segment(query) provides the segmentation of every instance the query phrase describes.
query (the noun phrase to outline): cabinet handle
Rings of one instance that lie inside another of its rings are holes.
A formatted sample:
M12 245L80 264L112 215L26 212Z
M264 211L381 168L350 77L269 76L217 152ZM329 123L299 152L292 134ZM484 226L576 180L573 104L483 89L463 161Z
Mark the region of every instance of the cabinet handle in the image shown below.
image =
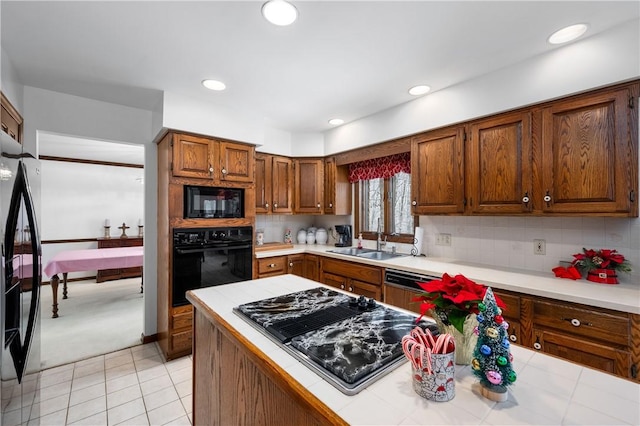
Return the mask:
M209 173L212 174L213 174L214 170L212 166L210 164L209 167Z
M539 342L539 338L537 336L536 341L533 345L534 349L539 350L543 349L542 348L542 346Z
M517 342L517 336L515 334L511 334L509 337L510 341L515 342Z
M353 288L351 285L349 288L350 293L351 292L353 292Z
M343 284L341 284L340 287L343 291L345 289L345 285Z
M417 201L415 200L414 200L411 202L412 206L416 206L417 205Z
M333 207L333 203L329 203L329 207L332 208Z
M319 203L317 203L317 208L320 208L321 206L321 204Z
M552 198L549 193L549 189L548 191L547 189L546 194L543 198L544 202L546 202L548 208L549 206L550 208L550 203L552 199Z
M581 325L592 326L593 324L588 322L582 323L579 319L575 318L566 318L562 317L561 319L564 321L568 321L569 322L575 327L580 327Z
M225 169L227 168L222 168L221 171L222 174L225 175L229 172Z
M265 203L265 208L269 209L267 208L269 208L269 203Z
M277 266L273 263L272 263L268 265L270 269L271 268L275 268L273 267Z
M290 262L289 265L290 268L294 267L293 266L293 262Z
M528 204L530 200L529 195L528 197L528 192L525 192L524 197L523 195L522 202L526 205L524 206L528 206Z
M276 209L278 208L278 203L277 202L275 203L274 204L273 206L275 210Z

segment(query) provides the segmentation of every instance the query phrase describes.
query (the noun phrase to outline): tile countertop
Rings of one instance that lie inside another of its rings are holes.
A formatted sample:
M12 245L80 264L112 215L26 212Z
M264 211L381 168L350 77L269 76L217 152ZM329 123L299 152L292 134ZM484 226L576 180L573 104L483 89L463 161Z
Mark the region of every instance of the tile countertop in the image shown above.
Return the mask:
M187 294L196 309L212 309L231 327L251 341L261 351L282 368L282 374L288 374L315 395L332 410L351 425L395 425L452 424L497 425L528 424L597 424L602 425L625 424L640 425L640 384L625 380L515 345L511 346L514 358L513 367L518 375L517 381L510 388L507 402L495 403L479 395L477 379L468 367L456 366L456 397L448 402L432 402L422 398L413 391L410 365L408 361L353 397L344 395L231 311L237 305L323 285L291 274L196 290Z
M260 258L303 253L311 253L335 258L410 272L439 276L446 272L450 275L461 274L475 281L495 288L566 301L631 313L640 314L640 283L623 282L615 285L593 283L584 279L573 281L574 280L556 278L551 271L547 273L533 271L509 269L470 263L446 258L404 256L382 261L361 258L354 256L331 253L337 247L326 245L303 245L294 245L292 249L257 252L255 257Z

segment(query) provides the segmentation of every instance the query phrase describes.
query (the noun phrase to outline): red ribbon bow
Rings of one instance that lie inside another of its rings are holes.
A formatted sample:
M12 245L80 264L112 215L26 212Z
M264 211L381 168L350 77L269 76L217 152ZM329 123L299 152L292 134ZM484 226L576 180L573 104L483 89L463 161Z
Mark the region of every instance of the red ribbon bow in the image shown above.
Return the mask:
M559 266L552 269L556 277L569 279L576 280L581 278L581 274L573 265L568 268L563 267Z

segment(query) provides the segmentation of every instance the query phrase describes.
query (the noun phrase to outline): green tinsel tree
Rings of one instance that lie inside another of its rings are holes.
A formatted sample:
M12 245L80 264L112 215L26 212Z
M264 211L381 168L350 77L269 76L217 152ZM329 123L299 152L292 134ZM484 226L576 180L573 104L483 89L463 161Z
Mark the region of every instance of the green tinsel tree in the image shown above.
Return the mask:
M483 300L478 307L480 313L476 316L479 323L478 330L478 339L472 361L472 369L474 373L480 380L483 396L496 401L504 401L507 397L507 386L516 381L516 374L512 368L512 356L510 352L510 344L507 331L508 324L501 315L502 311L497 305L492 289L488 287Z

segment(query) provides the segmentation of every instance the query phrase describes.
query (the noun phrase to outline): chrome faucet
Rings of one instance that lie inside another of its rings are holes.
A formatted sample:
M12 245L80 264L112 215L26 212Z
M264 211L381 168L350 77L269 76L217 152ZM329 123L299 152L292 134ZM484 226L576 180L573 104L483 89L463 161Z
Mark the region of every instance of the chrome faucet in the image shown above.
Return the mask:
M378 218L377 236L376 245L376 250L381 252L382 248L382 247L386 246L387 239L386 235L384 240L383 242L381 238L382 234L380 223L380 218Z

